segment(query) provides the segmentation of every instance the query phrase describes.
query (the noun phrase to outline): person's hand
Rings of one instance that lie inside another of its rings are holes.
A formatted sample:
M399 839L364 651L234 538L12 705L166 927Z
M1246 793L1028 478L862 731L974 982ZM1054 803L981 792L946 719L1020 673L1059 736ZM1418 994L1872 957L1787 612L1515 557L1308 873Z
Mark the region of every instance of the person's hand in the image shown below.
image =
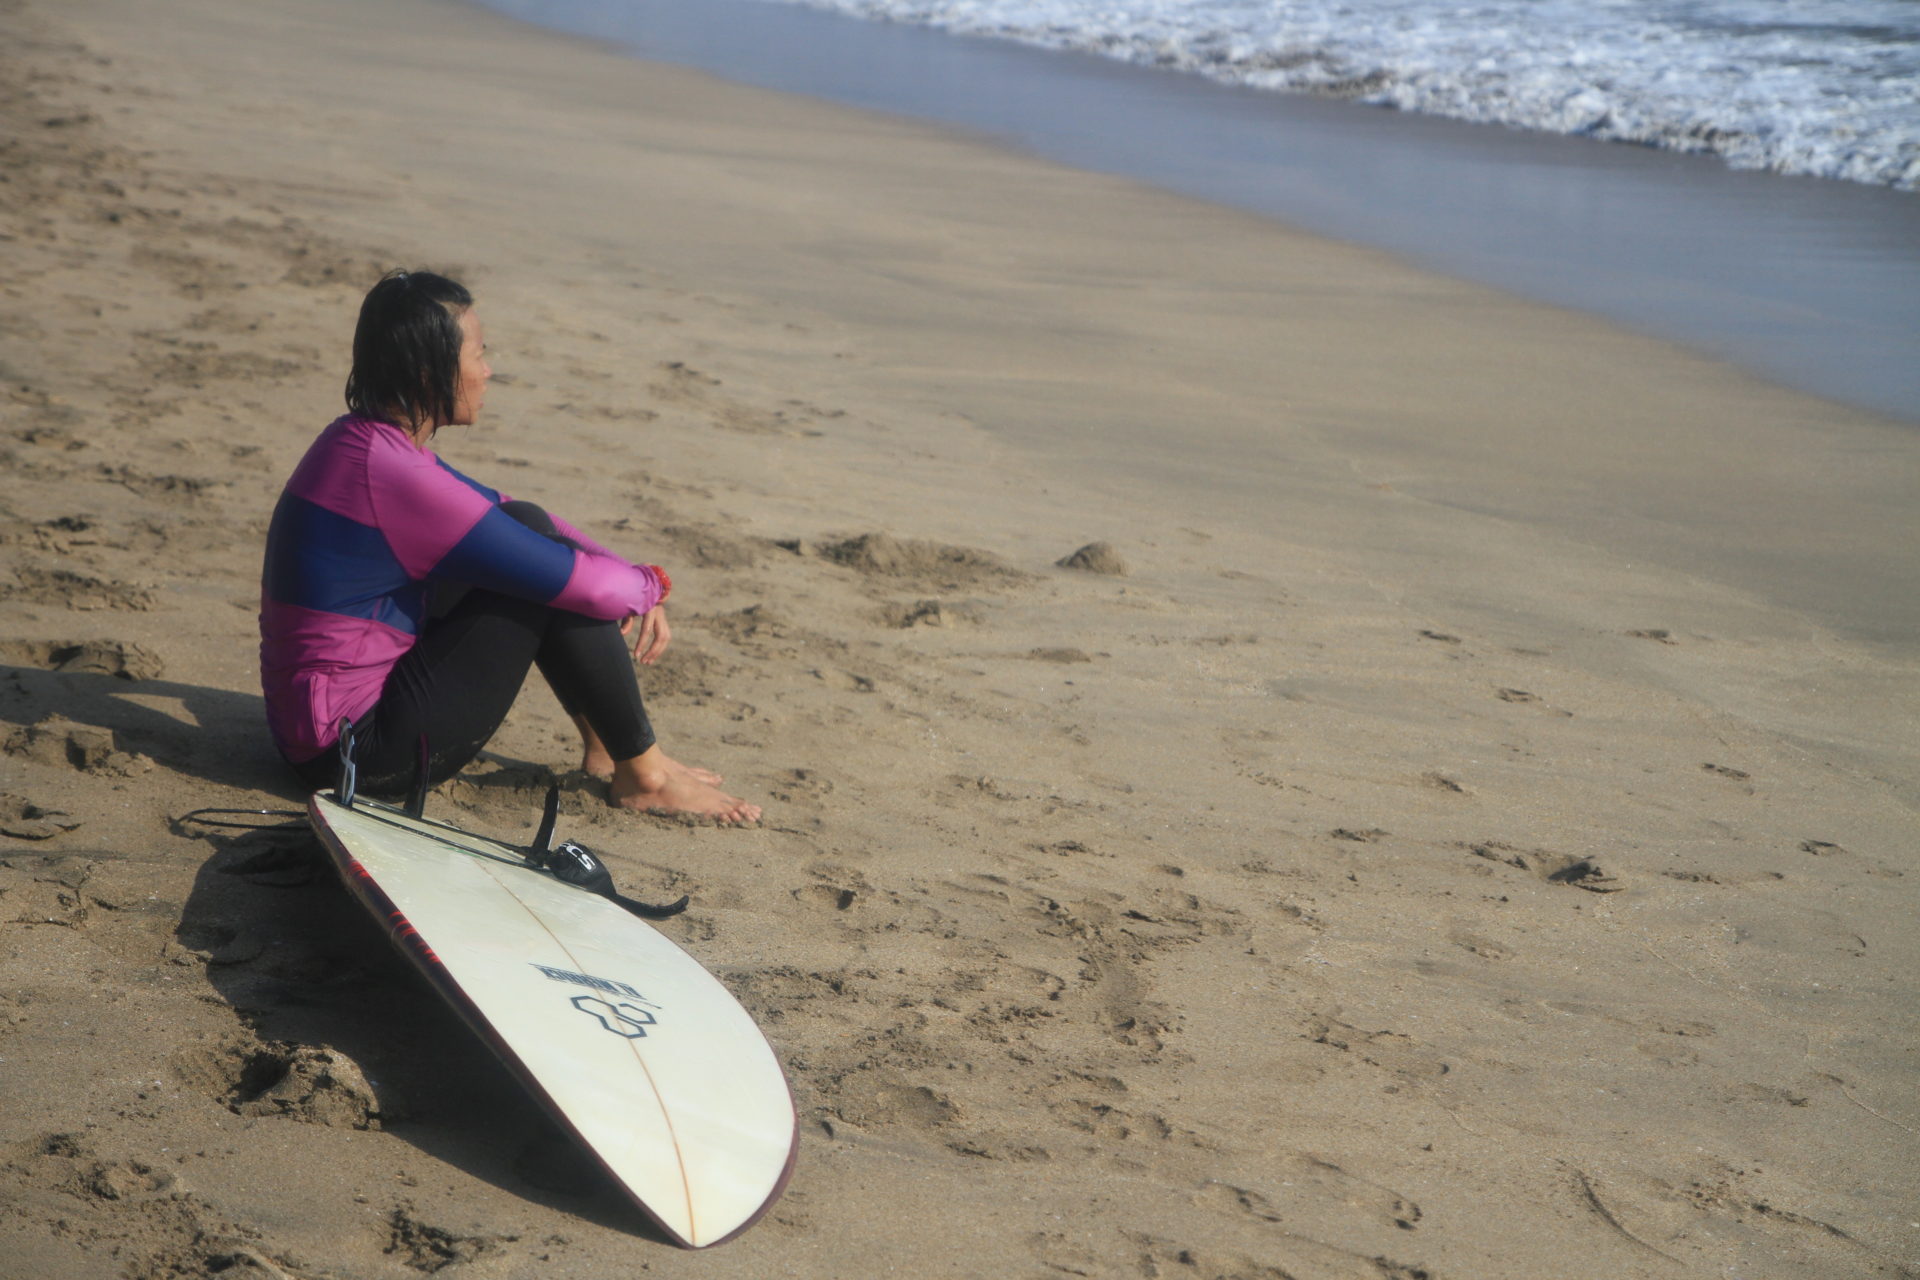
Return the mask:
M621 634L625 636L634 634L636 620L639 632L634 637L633 656L644 665L653 665L669 645L671 630L665 616L663 607L657 605L643 615L628 615L620 625Z

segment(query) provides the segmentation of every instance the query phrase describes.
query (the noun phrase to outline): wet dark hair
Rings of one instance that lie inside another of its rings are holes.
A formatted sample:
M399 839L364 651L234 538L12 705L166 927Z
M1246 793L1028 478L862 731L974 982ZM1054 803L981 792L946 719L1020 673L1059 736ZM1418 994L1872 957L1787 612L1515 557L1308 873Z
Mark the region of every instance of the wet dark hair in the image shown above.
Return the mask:
M398 270L387 273L367 294L361 306L353 342L353 367L346 384L346 403L352 414L392 421L403 427L434 426L451 420L456 410L460 352L463 340L458 316L474 302L468 290L457 282L431 272Z

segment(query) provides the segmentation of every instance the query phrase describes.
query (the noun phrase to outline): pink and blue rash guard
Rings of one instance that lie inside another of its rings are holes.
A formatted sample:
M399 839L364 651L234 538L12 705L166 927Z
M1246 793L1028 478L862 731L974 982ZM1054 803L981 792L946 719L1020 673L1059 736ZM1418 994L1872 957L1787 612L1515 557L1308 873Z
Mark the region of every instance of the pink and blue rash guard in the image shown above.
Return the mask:
M597 618L618 619L648 611L661 599L662 584L653 570L626 562L556 518L553 524L578 550L541 535L499 509L503 495L462 475L393 424L349 415L333 422L318 437L290 478L271 518L262 579L261 672L270 732L283 755L294 764L315 758L336 743L341 717L358 720L378 702L390 670L414 643L424 623L428 581L463 583Z

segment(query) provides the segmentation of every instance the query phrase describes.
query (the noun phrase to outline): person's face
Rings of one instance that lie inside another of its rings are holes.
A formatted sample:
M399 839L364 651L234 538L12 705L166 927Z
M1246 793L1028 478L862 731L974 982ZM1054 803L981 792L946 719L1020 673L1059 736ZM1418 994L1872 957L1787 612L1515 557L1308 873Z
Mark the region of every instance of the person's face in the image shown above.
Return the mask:
M481 324L474 309L469 308L460 314L458 321L463 337L459 358L454 414L448 425L472 425L477 419L482 408L487 384L491 376L491 369L485 357L485 344Z

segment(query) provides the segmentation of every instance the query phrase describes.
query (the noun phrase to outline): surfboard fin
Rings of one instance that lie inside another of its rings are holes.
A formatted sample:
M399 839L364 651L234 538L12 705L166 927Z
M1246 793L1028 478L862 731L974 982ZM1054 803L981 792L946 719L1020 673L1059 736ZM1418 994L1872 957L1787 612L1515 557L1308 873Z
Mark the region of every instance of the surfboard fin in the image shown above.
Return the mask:
M405 814L418 820L423 817L426 795L429 789L429 746L427 736L423 733L417 739L417 769L414 784L404 809Z
M550 785L545 797L542 819L529 850L529 861L538 866L544 866L551 847L552 838L556 827L560 788L557 782Z
M335 790L335 798L345 808L352 809L357 787L357 776L355 727L351 719L342 717L338 742L339 768Z

